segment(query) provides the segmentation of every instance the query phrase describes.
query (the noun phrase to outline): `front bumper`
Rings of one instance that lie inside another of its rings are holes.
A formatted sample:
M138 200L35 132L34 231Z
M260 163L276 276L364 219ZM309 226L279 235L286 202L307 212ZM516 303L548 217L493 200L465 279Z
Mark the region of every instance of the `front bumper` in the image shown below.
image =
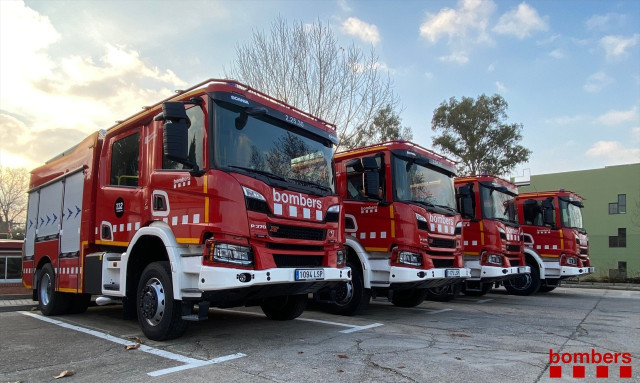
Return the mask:
M445 268L417 269L405 267L391 266L389 275L390 279L390 284L389 288L393 289L426 288L444 286L461 282L470 277L470 270L467 268Z
M560 266L558 262L544 262L545 272L545 278L554 279L563 279L571 277L582 276L588 275L594 273L595 269L594 267L582 267L564 266Z
M466 280L471 281L494 282L502 281L514 278L522 274L526 274L530 273L530 266L524 266L502 267L481 265L479 261L468 261L464 263L466 268L470 269L471 277Z

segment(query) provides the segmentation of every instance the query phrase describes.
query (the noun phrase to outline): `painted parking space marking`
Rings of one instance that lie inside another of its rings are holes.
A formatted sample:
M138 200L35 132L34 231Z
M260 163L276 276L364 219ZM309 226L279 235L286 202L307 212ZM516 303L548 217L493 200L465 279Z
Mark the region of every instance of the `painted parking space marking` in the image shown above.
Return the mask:
M450 311L454 310L449 308L439 309L433 309L418 307L395 307L394 305L393 309L396 310L401 310L416 311L425 312L429 315L430 315L438 314Z
M494 300L491 298L487 298L489 299L484 299L476 301L476 303L484 303Z
M144 345L141 345L137 350L182 363L184 363L184 365L146 373L150 376L160 376L179 371L223 362L247 356L246 354L238 353L220 357L209 360L202 360L188 357ZM90 335L115 343L125 346L133 344L131 341L119 338L99 331L93 330L70 324L54 319L30 312L21 311L18 313L65 328L84 333Z
M367 325L362 326L331 321L323 320L308 318L297 318L293 320L311 322L318 323L336 326L344 327L348 327L349 329L338 331L341 333L350 333L377 327L384 325L381 323L375 323ZM241 311L237 310L225 309L215 309L215 311L220 311L236 313L245 314L256 316L264 317L265 315L260 313Z

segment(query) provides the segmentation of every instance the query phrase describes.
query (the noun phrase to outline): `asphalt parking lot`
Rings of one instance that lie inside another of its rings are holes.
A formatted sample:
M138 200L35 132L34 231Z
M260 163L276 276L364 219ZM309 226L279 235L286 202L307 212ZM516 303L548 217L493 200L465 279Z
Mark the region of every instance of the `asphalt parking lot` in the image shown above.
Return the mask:
M182 338L166 342L152 342L142 335L137 322L119 319L122 313L120 306L91 307L85 314L45 317L35 310L0 312L0 382L50 382L63 371L71 371L74 375L62 378L66 382L158 381L227 382L481 382L638 381L640 370L640 291L569 288L559 288L550 293L526 297L509 296L500 288L482 297L461 297L455 301L444 303L427 301L415 308L399 308L383 300L375 300L363 314L351 317L331 315L313 303L297 320L285 322L269 321L258 308L211 309L208 321L194 323ZM559 361L550 363L550 357L570 357L574 354L588 353L592 360L579 363ZM619 353L621 358L616 362L593 363L593 356ZM626 363L621 359L625 352L631 361Z

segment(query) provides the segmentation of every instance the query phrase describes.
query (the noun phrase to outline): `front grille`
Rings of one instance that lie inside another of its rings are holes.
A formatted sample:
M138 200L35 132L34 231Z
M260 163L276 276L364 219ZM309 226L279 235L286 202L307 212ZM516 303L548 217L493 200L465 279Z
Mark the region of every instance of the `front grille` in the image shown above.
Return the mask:
M269 223L267 223L267 228L269 236L276 238L283 238L307 240L322 241L326 239L326 231L327 230L286 225L280 225Z
M521 247L518 245L507 245L506 248L507 252L517 252L517 253L521 252Z
M588 255L588 249L586 248L581 248L580 250L580 254L583 255Z
M300 251L305 252L319 252L324 250L322 246L301 245L295 244L284 244L268 242L266 245L267 248L274 250Z
M513 267L521 266L520 265L520 260L518 259L513 259L509 258L510 265Z
M453 267L454 261L453 259L432 259L433 263L435 268L449 268Z
M317 267L322 266L323 256L304 256L294 255L274 254L273 257L275 263L278 268L297 267Z
M428 243L431 247L442 248L449 248L454 249L456 246L456 241L454 240L449 239L433 238L433 242Z

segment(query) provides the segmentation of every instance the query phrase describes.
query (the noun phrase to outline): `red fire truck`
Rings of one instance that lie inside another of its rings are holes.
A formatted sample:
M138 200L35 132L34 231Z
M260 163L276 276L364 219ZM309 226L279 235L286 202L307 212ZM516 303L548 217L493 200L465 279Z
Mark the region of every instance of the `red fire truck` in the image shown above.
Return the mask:
M470 269L471 277L465 280L462 289L465 294L479 296L486 294L492 286L525 273L529 273L530 269L526 264L523 251L523 239L516 208L515 197L518 193L516 186L510 182L491 175L478 175L456 178L455 183L458 209L461 213L463 220L462 232L465 267Z
M303 313L309 293L349 281L351 272L345 265L343 215L334 183L332 160L337 139L334 126L238 82L210 79L152 106L107 130L96 133L31 173L23 270L24 284L32 290L42 312L46 315L85 311L93 294L123 301L124 315L136 315L147 338L161 340L181 336L188 320L205 320L210 306L227 307L259 304L269 319L291 320Z
M519 194L516 199L519 220L524 233L525 255L527 265L531 267L531 273L505 282L505 286L509 292L519 295L528 295L538 292L549 292L556 288L562 279L571 277L588 275L594 272L594 268L590 266L587 234L583 227L581 209L583 205L583 198L577 194L566 190L539 192Z
M371 296L386 296L397 306L410 307L419 304L424 300L429 288L435 288L459 282L469 276L469 271L463 265L461 243L461 219L455 207L455 195L453 183L454 163L442 156L412 143L401 141L392 141L339 153L335 156L337 183L337 191L343 199L343 209L345 213L347 264L352 269L352 282L343 284L334 294L335 302L330 307L336 313L347 315L354 314L369 303ZM317 294L318 299L322 301L322 294Z

